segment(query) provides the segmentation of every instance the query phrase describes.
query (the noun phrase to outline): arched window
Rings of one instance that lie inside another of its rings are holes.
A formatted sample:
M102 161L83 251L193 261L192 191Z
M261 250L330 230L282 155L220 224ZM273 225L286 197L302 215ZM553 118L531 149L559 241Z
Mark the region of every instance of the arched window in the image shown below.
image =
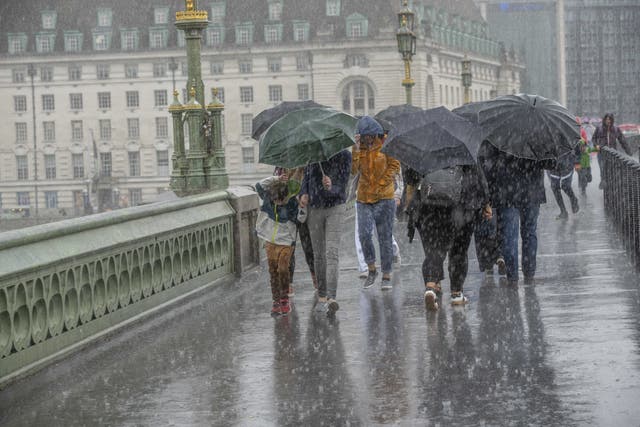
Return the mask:
M353 115L367 115L374 112L375 106L375 95L372 87L364 81L359 80L355 80L345 86L342 92L342 110Z

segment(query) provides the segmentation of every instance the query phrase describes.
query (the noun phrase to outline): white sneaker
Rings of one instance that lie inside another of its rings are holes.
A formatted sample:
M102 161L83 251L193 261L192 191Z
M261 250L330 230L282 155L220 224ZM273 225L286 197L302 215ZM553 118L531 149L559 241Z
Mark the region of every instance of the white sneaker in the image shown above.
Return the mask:
M364 279L366 279L368 276L368 270L364 270L366 271L361 271L359 274L359 278Z
M464 296L462 292L460 292L454 295L453 293L451 296L451 304L454 305L465 305L468 301L468 299Z

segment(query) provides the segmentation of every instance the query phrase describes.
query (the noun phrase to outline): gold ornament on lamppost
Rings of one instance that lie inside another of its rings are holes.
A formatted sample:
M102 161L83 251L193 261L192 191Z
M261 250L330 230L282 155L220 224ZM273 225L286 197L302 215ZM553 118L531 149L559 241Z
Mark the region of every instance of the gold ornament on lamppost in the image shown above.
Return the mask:
M462 70L461 74L462 78L462 82L464 89L464 103L466 104L471 102L470 97L470 88L472 84L471 62L465 54L465 58L461 61L462 65Z
M407 0L404 0L402 9L398 14L399 24L399 28L396 33L399 53L403 56L405 76L401 84L405 87L406 103L412 104L412 87L416 84L411 77L411 61L416 52L416 36L413 30L414 26L415 14L409 9Z

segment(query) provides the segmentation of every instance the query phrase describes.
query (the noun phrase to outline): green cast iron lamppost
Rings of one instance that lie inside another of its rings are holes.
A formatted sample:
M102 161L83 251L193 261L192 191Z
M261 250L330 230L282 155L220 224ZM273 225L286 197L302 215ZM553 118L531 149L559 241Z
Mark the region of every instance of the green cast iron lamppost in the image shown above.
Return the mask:
M173 123L174 151L172 158L173 169L170 182L171 189L180 196L228 188L228 177L225 167L225 153L222 147L221 116L224 106L218 99L215 93L211 104L205 106L200 57L202 32L209 24L207 11L197 9L197 0L185 0L185 10L176 12L176 27L184 32L186 41L188 70L187 89L189 100L183 106L178 99L178 92L174 90L174 99L169 108ZM185 151L184 130L186 122L189 139L189 151Z
M396 35L398 46L398 51L402 54L404 65L405 76L401 84L405 87L406 99L406 104L412 104L412 87L416 84L411 77L411 61L416 52L416 36L413 31L415 15L408 7L407 0L404 1L402 10L398 13L399 25Z
M462 70L461 74L462 78L462 82L464 89L464 103L466 104L471 102L470 97L470 88L472 84L471 62L466 55L462 61Z

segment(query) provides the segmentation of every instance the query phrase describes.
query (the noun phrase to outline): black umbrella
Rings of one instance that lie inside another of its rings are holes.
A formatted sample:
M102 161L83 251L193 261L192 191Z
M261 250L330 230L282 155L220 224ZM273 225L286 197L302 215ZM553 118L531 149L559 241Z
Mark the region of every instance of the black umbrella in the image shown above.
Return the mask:
M264 110L252 119L252 138L259 140L260 136L275 122L287 114L294 111L311 108L328 108L325 106L317 103L311 100L305 101L285 101L272 108Z
M390 131L387 128L394 127L404 124L403 117L404 117L413 113L424 111L420 108L409 104L403 104L387 107L386 109L382 110L375 115L375 119L377 120L381 119L380 123L385 131ZM385 124L387 127L385 129Z
M471 165L475 164L480 141L480 132L476 125L442 107L421 111L403 116L401 125L396 126L389 134L381 151L399 160L421 174L425 174L448 167L459 165Z
M580 131L575 116L558 102L535 95L523 94L503 96L489 101L467 104L452 111L479 125L483 140L487 140L500 150L517 157L534 160L556 159L560 156L572 150L580 139Z

